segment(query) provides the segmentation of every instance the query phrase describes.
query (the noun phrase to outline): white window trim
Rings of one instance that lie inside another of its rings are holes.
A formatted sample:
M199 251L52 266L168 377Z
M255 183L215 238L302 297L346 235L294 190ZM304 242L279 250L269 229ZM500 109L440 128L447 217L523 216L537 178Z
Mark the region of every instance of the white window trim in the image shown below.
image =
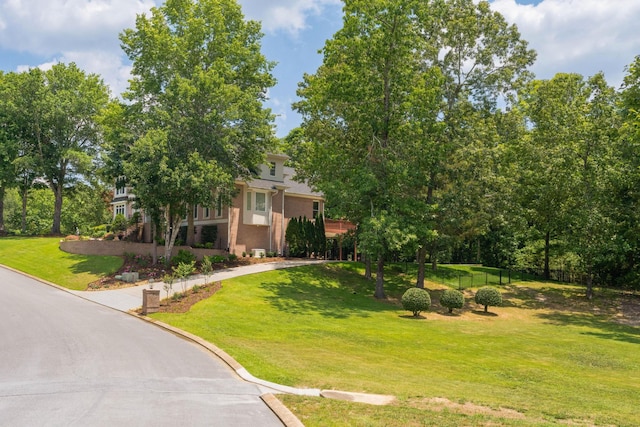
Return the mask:
M121 214L126 217L126 204L122 203L114 206L114 216Z

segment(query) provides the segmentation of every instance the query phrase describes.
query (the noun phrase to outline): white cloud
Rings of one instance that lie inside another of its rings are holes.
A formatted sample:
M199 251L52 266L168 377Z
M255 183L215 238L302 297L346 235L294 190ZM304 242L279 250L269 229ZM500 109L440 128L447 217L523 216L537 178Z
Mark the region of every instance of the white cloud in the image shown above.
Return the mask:
M516 4L515 0L493 0L492 8L504 15L508 22L517 24L522 36L538 54L537 62L532 69L539 78L549 79L559 72L574 72L590 76L600 71L604 72L610 84L617 86L621 83L624 66L632 62L634 58L640 51L640 40L637 36L637 26L640 21L640 1L622 0L544 0L537 5L524 5Z
M342 4L340 0L238 0L242 6L243 12L247 18L262 22L263 31L270 32L284 31L294 35L307 28L307 16L321 14L325 6Z
M45 71L50 69L54 65L58 63L63 63L68 64L73 62L82 70L89 74L98 74L109 87L113 96L117 96L127 89L130 76L131 66L123 63L123 57L118 54L109 53L101 51L82 51L78 52L67 52L51 61L45 62L35 66ZM18 72L27 71L34 66L27 65L19 65L16 70Z
M2 21L0 28L0 48L9 49L43 55L53 55L74 49L104 49L119 50L118 34L124 29L134 25L136 15L149 10L155 3L151 0L6 0L0 3L0 14Z

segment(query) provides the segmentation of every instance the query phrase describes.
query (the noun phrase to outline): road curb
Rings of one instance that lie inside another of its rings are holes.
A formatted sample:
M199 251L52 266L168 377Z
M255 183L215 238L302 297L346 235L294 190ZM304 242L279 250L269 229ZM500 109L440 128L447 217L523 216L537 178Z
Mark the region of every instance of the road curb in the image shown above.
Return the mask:
M195 335L152 318L130 311L128 314L152 324L200 346L212 353L226 364L243 380L264 387L271 389L275 392L301 395L320 396L320 390L310 389L297 389L262 380L252 376L248 371L226 352L213 344ZM271 393L267 392L260 396L265 403L283 423L287 427L304 427L304 424L281 402Z

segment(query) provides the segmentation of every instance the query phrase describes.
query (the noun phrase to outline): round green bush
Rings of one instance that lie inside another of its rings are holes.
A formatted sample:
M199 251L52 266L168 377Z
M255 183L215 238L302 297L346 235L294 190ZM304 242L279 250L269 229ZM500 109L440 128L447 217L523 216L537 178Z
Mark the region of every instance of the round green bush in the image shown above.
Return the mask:
M452 314L454 307L459 309L463 307L464 303L464 297L462 293L456 290L452 289L446 289L442 294L440 298L440 303L443 307L448 308L448 312Z
M502 304L502 298L501 294L499 290L493 287L488 286L479 289L475 295L475 302L484 306L484 312L487 312L488 306L498 306Z
M431 304L431 299L429 294L426 290L419 288L410 288L403 294L402 299L402 305L404 309L412 312L414 317L417 317L421 311L428 310Z

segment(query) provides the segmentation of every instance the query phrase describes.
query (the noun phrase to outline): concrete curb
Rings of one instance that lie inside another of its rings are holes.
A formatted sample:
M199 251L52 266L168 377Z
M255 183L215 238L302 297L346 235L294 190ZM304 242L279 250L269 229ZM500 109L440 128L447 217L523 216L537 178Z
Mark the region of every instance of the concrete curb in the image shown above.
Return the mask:
M274 413L283 423L287 427L303 427L304 425L290 410L275 397L273 393L282 393L313 396L320 397L320 390L314 389L298 389L291 387L285 386L259 379L251 375L247 370L228 354L224 351L211 343L193 334L154 319L132 312L127 313L192 342L204 348L216 356L226 364L243 380L257 385L270 390L262 394L261 398Z

